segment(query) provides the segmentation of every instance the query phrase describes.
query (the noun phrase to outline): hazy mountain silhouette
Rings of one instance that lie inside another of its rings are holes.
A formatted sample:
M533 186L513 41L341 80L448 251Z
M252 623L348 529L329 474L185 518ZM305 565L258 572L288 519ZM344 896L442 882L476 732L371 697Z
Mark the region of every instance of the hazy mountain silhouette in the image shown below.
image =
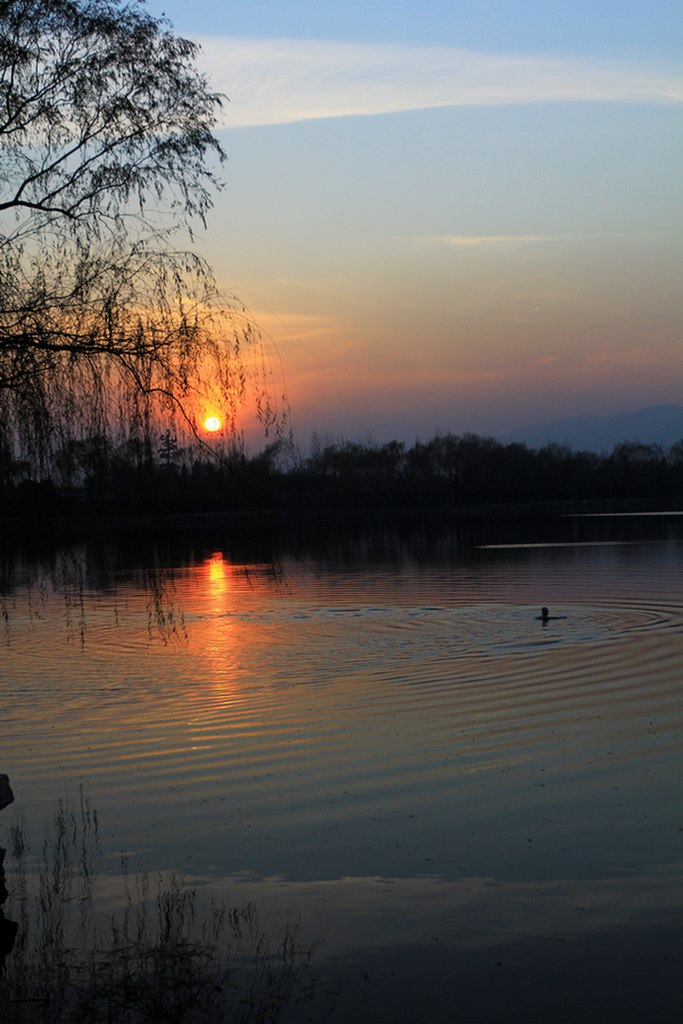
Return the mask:
M683 438L683 406L661 405L626 412L610 417L587 415L529 425L506 434L501 440L508 442L523 442L534 449L550 443L568 444L572 449L599 452L610 452L616 444L625 441L635 441L648 444L661 444L665 449Z

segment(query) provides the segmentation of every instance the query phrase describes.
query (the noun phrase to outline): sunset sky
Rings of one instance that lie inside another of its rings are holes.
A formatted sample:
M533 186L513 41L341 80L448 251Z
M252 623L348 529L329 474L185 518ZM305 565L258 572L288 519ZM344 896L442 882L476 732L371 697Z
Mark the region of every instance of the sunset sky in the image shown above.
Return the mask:
M178 33L199 40L214 88L228 95L221 138L228 155L223 192L197 245L213 264L221 284L241 297L270 336L284 367L296 436L305 448L312 431L355 439L424 439L439 431L501 434L524 424L586 413L613 414L640 406L683 401L683 17L678 0L390 0L194 0L149 0L151 14L167 13Z

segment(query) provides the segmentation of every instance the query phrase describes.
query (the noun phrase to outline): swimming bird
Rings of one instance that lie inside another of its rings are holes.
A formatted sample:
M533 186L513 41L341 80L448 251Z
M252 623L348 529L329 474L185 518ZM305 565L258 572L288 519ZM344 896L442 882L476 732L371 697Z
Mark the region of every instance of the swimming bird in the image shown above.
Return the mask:
M547 607L543 606L541 610L541 615L536 617L544 624L550 621L554 621L566 618L566 616L551 616Z

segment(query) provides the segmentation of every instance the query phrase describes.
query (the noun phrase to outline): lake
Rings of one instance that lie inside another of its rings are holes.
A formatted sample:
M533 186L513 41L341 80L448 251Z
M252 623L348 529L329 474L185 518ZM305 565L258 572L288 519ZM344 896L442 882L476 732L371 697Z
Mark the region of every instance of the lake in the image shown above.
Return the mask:
M83 787L99 816L103 875L115 874L123 850L133 871L181 871L190 884L236 904L255 903L263 926L274 933L289 914L311 940L323 939L312 966L338 993L332 1006L300 1006L285 1019L438 1024L459 1021L677 1021L682 1019L683 906L683 514L559 515L364 523L298 523L247 531L236 523L189 520L175 530L141 530L59 545L18 540L3 550L0 666L2 713L0 770L10 775L19 813L38 830L58 799ZM0 818L0 845L5 845L11 808Z

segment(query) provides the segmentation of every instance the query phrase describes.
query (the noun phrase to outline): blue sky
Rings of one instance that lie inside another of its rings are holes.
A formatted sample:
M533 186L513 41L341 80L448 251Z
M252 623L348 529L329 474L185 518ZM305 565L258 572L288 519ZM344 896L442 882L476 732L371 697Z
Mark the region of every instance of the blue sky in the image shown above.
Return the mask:
M273 340L283 363L297 437L305 447L310 433L412 440L443 430L500 433L526 423L588 412L608 414L659 402L680 402L683 395L682 206L683 17L678 4L657 2L371 2L154 2L147 9L168 14L177 32L200 40L203 66L217 89L229 96L220 135L229 156L225 185L198 246L211 260L222 284L243 298Z
M440 44L486 50L525 52L547 49L557 52L586 53L633 53L680 59L683 30L680 6L675 0L644 2L640 0L449 0L415 2L403 0L266 0L256 3L251 0L198 0L189 6L185 0L164 0L147 5L154 14L164 12L183 35L216 34L252 38L289 38Z

